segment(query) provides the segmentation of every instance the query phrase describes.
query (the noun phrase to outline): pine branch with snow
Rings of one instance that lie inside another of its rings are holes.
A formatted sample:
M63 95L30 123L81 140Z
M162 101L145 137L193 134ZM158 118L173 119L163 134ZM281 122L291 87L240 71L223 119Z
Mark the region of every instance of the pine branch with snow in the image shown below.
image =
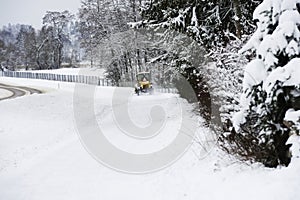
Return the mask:
M252 142L250 140L247 148L258 147L262 147L266 154L262 156L261 152L252 153L251 158L257 161L264 163L266 166L275 167L280 164L288 165L290 161L289 149L290 145L286 143L291 132L291 126L287 125L286 121L288 113L299 110L300 98L300 83L298 78L300 74L300 45L300 12L300 0L265 0L256 9L253 16L257 23L257 29L250 40L240 51L240 54L250 50L255 52L256 58L246 66L243 83L243 93L241 97L241 110L235 115L233 119L235 130L232 134L246 136L251 135L257 139ZM299 121L300 115L298 115L298 119L292 121Z

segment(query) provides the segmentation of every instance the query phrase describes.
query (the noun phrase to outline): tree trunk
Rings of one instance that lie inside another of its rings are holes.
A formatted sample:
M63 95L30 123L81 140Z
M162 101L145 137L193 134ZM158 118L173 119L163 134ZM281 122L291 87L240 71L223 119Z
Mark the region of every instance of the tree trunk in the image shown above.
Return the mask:
M62 52L63 46L61 43L58 48L58 57L57 68L61 68L62 60Z
M43 69L42 68L40 61L40 52L44 46L46 42L50 41L48 39L48 38L44 40L41 45L37 48L36 57L36 62L38 66L39 70Z
M241 38L242 33L242 29L240 21L242 17L241 9L241 5L240 0L233 0L234 11L236 16L235 19L236 35L239 38Z

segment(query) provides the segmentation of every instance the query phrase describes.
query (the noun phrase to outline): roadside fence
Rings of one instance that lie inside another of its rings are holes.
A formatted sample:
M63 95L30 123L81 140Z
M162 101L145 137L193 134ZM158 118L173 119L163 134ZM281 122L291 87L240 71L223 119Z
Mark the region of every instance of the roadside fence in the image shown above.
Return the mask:
M115 86L117 85L113 84L111 80L103 78L97 76L75 75L52 74L50 73L38 73L22 71L23 72L17 71L0 71L0 76L7 77L19 78L34 79L65 82L76 83L78 83L101 86ZM155 91L162 93L178 93L177 89L175 88L167 88L156 86L155 87ZM134 87L135 83L133 82L120 82L118 86L121 87Z

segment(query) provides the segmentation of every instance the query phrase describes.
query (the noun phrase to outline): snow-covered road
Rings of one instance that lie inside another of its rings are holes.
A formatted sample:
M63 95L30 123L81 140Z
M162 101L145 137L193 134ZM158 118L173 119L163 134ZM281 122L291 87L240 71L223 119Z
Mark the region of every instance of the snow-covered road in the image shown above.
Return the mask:
M258 165L246 165L240 163L215 148L207 156L199 142L203 143L203 138L211 134L210 130L199 125L196 132L196 141L177 162L157 172L139 175L133 175L126 173L122 173L105 166L96 160L94 155L85 148L76 123L74 108L77 104L74 100L74 84L66 83L55 83L47 81L5 78L1 77L0 81L9 84L14 84L37 88L43 90L44 94L26 96L0 102L0 200L64 200L68 199L77 200L94 200L98 199L109 200L122 199L143 200L224 199L234 200L239 199L299 199L300 179L299 171L300 167L298 159L289 168L273 169L266 169ZM119 98L114 103L112 99L116 88L106 87L96 87L94 96L93 105L96 122L111 143L124 151L132 153L151 153L163 148L172 142L176 136L181 123L180 110L182 106L190 113L191 121L198 117L191 112L193 108L177 96L173 94L156 94L152 96L131 96L128 101ZM162 130L159 135L150 138L138 139L124 134L118 125L128 123L126 116L141 127L145 127L152 123L163 121ZM151 108L158 106L163 108L165 112L163 119L151 118ZM120 113L117 118L112 105L127 105L129 113ZM83 103L88 102L85 95L78 99ZM89 119L85 119L87 123L79 124L89 126Z

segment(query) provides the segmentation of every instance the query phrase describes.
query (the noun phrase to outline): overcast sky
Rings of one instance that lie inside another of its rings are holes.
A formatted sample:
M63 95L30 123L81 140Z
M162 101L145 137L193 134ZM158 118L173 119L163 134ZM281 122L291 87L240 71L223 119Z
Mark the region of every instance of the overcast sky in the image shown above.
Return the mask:
M42 25L42 19L46 12L47 11L61 11L68 10L72 13L75 14L80 6L81 0L0 0L0 27L9 23L14 24L20 23L21 24L28 24L32 25L36 28L40 28Z

